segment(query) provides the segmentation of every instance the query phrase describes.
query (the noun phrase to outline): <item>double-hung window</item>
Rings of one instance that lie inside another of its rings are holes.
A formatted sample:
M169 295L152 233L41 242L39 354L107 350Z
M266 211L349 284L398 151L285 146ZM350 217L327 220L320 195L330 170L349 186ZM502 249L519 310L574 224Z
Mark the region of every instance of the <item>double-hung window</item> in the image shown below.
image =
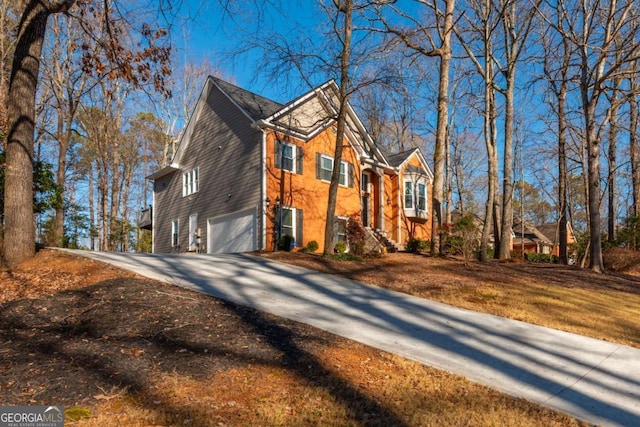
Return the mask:
M404 192L404 208L407 209L413 209L414 205L414 183L411 181L405 181Z
M330 183L334 164L334 159L331 157L317 153L317 179ZM353 187L353 179L354 169L352 164L346 161L341 161L340 166L339 185L347 187Z
M199 168L195 168L183 174L183 196L188 196L195 193L199 191Z
M408 179L404 181L404 209L409 210L414 210L418 212L426 212L428 208L427 201L427 183L420 179Z
M288 235L295 238L295 209L283 207L282 210L282 214L281 231L282 235Z
M334 160L330 157L321 154L320 159L320 169L319 176L321 180L326 181L331 181L331 177L332 173Z
M295 173L294 167L295 168L294 156L295 148L290 144L283 144L281 148L282 150L281 154L282 158L281 168Z
M418 183L418 192L417 194L418 200L417 209L421 211L426 211L426 184L422 183Z
M296 246L302 246L303 242L303 210L292 207L281 206L280 216L280 237L285 236L291 236Z
M302 174L303 152L303 148L294 144L279 140L276 140L275 145L275 167L297 174Z
M341 161L340 165L340 169L339 184L346 187L347 183L348 165L345 161Z
M335 242L343 242L347 243L347 232L348 218L339 216L335 218L334 229L334 236Z

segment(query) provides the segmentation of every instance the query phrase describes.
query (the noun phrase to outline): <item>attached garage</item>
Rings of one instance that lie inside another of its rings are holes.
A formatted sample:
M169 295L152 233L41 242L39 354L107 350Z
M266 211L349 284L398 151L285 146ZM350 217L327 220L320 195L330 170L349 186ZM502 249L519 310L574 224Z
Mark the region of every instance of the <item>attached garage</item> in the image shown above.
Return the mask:
M207 252L213 254L248 252L257 250L257 221L255 208L249 210L241 211L226 215L208 219L208 245Z

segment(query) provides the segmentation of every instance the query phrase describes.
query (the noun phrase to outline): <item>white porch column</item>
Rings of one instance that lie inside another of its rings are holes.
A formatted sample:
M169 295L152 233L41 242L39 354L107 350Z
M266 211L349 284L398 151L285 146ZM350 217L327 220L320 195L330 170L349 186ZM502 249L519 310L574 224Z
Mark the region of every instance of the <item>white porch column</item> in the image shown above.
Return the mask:
M384 171L380 169L376 169L376 173L378 177L378 219L377 223L379 229L385 231L385 223L384 212L386 204L386 201L384 189Z

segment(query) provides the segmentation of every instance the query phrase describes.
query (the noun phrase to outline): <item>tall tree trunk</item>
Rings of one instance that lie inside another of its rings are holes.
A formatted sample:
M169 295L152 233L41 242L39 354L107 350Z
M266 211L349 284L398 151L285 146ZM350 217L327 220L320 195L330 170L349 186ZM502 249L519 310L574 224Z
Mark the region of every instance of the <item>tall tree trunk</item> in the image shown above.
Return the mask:
M353 1L351 0L335 1L339 13L343 15L344 23L343 33L341 34L342 46L340 61L340 72L341 76L340 81L338 99L339 104L338 109L336 142L333 167L328 198L323 252L325 255L332 253L334 240L334 221L340 174L340 165L342 158L349 93L350 80L349 71L351 50Z
M94 182L93 163L89 163L88 168L88 195L89 213L90 245L90 249L94 252L96 249L97 226L96 219L95 211L94 188Z
M607 238L608 242L614 242L616 237L616 218L617 204L616 199L617 193L616 178L617 160L616 156L617 148L617 140L618 126L617 121L618 107L612 104L611 111L609 134L608 157L608 173L607 177L608 199Z
M62 0L55 2L48 2L44 0L28 0L25 5L20 20L9 85L7 126L8 132L6 158L5 183L5 240L11 244L4 246L4 258L7 265L14 266L34 255L36 234L33 206L33 166L35 119L35 104L42 49L48 18L51 14L65 12L74 4L76 0Z
M64 206L64 198L65 182L67 159L67 154L71 137L71 127L69 122L67 131L64 130L64 115L59 110L58 121L58 166L56 174L57 197L54 207L55 212L54 219L54 240L49 244L59 247L63 247L64 237L64 221L65 217Z
M66 198L66 188L67 156L72 136L73 122L75 118L88 74L83 73L81 78L73 77L73 54L77 40L73 41L70 36L71 32L71 25L66 26L68 31L64 34L64 27L61 20L55 16L51 26L55 38L67 41L62 43L56 43L49 55L50 68L46 77L49 81L56 104L55 108L58 120L56 136L58 151L56 179L57 197L54 206L54 223L53 234L50 245L63 247L65 231L65 217L64 202ZM62 52L66 48L66 53Z
M504 140L503 173L503 183L501 228L500 249L500 259L510 259L511 246L512 240L513 214L513 167L514 163L513 156L513 133L514 109L515 64L509 64L509 69L507 79L507 88L505 92L505 120L504 127L505 131Z
M498 256L499 249L499 233L498 220L499 216L498 187L498 156L496 140L495 116L496 112L495 103L495 91L493 85L493 66L491 61L485 61L485 77L484 84L485 90L484 135L487 152L488 172L488 176L487 199L485 207L485 218L481 240L480 261L487 261L488 257L487 254L489 238L492 232L494 239L494 258ZM490 53L492 49L490 41L486 41L485 50Z
M434 151L434 174L432 203L431 254L438 254L442 251L440 237L443 215L445 167L445 156L448 151L447 146L448 142L447 133L449 102L450 68L452 54L451 43L451 38L453 30L453 16L455 5L455 0L446 0L443 28L442 42L439 51L440 62L439 79L436 139Z
M632 182L633 216L637 218L640 214L640 169L638 151L637 128L638 130L638 108L637 95L638 85L634 77L632 84L631 92L628 98L629 102L630 125L629 142L630 160L631 164Z
M444 220L446 224L452 224L452 215L453 193L453 182L454 174L452 169L451 160L451 144L449 130L447 130L447 136L445 145L446 149L445 161L446 181L446 187L445 191L446 197L446 205L445 218ZM449 129L450 125L447 125L448 129Z
M609 138L608 153L608 174L607 178L608 196L607 241L614 242L616 238L617 192L617 182L616 178L617 168L617 149L618 127L619 97L620 87L622 80L620 76L613 77L613 85L610 92L611 104L609 110L609 130L608 134ZM616 42L616 57L620 60L620 48Z
M9 85L8 108L8 130L5 178L5 240L10 243L4 247L4 258L7 265L14 266L35 255L35 245L36 233L33 206L33 166L35 119L35 101L42 48L47 22L50 12L44 4L37 0L28 1L19 26L17 42Z
M590 261L589 268L596 272L600 273L604 272L604 267L602 253L602 248L600 204L600 142L597 136L595 121L595 101L585 103L584 113L585 113L588 159L588 193L590 244ZM583 99L586 99L587 95L583 93Z
M563 78L560 91L557 98L558 104L558 189L559 211L558 231L559 243L559 259L562 264L567 264L568 260L567 210L567 177L566 146L566 137L567 127L565 111L565 107L568 85L568 81Z

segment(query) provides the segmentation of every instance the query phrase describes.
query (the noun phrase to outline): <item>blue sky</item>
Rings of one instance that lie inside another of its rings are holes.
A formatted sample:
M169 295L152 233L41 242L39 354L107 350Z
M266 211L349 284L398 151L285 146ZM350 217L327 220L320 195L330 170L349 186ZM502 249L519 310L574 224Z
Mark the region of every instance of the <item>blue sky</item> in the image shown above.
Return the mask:
M280 102L286 102L290 99L279 99L280 95L260 72L256 73L260 53L255 50L243 53L237 53L245 41L252 37L254 33L266 34L271 31L277 31L286 34L294 27L304 26L311 32L317 25L322 14L315 2L294 0L281 2L283 8L269 7L259 11L255 4L260 1L244 0L233 3L232 16L222 10L217 2L201 2L197 0L187 0L182 5L172 31L172 39L180 61L187 59L197 63L206 59L219 68L225 77L229 77L240 86Z

